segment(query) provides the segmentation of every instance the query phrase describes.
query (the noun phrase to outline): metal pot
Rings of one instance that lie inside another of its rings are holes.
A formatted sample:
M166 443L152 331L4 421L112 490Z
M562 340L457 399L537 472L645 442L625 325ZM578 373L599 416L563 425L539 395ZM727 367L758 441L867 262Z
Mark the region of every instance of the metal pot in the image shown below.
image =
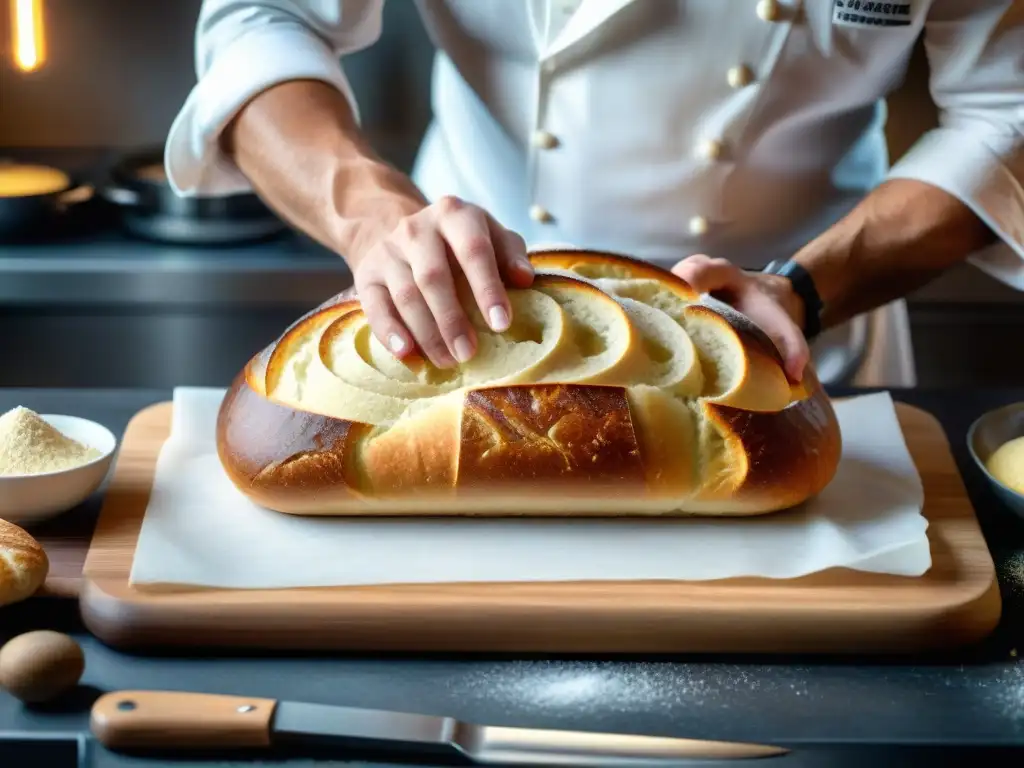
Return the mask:
M0 241L13 241L32 238L45 231L72 205L86 201L91 198L93 191L92 187L64 174L66 181L62 184L39 193L5 195L0 193ZM18 166L25 166L29 164L13 163L1 163L0 172ZM40 166L51 172L64 173L47 166Z
M100 196L119 209L122 223L126 230L139 237L162 242L191 245L216 245L261 240L282 233L288 227L253 192L214 197L179 197L170 187L163 169L163 153L161 149L153 149L124 157L112 169L109 182L100 189Z

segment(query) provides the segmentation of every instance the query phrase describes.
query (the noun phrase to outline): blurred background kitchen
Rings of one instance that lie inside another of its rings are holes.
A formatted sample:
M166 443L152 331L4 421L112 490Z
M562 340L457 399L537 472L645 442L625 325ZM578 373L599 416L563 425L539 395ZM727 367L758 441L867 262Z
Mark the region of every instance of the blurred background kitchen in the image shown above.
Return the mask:
M167 387L178 385L226 385L243 363L301 313L351 283L341 259L287 230L251 197L196 204L175 200L160 180L159 148L193 81L193 31L200 0L0 0L21 13L0 12L0 162L37 162L58 166L83 187L52 202L53 211L15 210L15 199L0 197L0 224L8 225L0 240L0 386ZM1005 339L1024 336L1024 300L1016 293L966 265L911 298L911 319L920 386L1011 386L1024 381L1024 356L1008 354ZM377 45L346 60L346 68L360 101L364 125L381 154L408 171L429 117L430 45L411 0L392 0L386 4L384 34ZM889 100L888 136L893 160L937 119L927 91L927 62L919 49L905 85ZM42 12L42 35L32 32L24 20Z

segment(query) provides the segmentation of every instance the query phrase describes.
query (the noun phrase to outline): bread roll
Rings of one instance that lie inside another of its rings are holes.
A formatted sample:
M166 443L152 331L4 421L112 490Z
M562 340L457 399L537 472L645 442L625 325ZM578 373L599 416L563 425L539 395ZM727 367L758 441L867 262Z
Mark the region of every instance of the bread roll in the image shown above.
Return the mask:
M697 295L688 284L667 271L620 255L559 249L530 255L538 274L531 289L510 291L514 323L500 335L489 331L464 283L459 286L479 339L477 356L455 369L438 370L421 357L400 363L374 337L352 291L305 315L247 365L230 387L218 414L217 441L220 460L233 483L256 503L278 512L309 515L757 515L793 506L818 493L834 476L842 447L833 407L810 369L800 386L788 383L776 346L751 321L725 305Z
M36 539L19 526L4 520L0 520L0 606L15 603L30 597L42 586L48 573L49 563L46 553Z

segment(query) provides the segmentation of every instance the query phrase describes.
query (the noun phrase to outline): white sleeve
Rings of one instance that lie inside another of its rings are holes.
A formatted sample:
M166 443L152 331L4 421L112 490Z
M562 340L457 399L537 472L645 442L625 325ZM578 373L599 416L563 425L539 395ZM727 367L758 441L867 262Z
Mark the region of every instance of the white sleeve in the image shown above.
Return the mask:
M923 136L891 170L890 178L918 179L938 187L958 198L981 218L998 236L1000 241L971 256L970 261L990 275L1020 290L1024 290L1024 9L1018 0L934 0L926 19L924 40L931 71L930 91L940 111L940 126Z
M340 61L342 55L368 47L381 36L383 0L271 0L247 2L239 0L203 0L195 33L195 63L198 80L170 128L165 148L165 165L171 186L181 196L223 195L251 189L248 181L219 148L218 137L225 126L250 99L275 84L298 79L315 79L332 85L347 97L358 120L358 107Z

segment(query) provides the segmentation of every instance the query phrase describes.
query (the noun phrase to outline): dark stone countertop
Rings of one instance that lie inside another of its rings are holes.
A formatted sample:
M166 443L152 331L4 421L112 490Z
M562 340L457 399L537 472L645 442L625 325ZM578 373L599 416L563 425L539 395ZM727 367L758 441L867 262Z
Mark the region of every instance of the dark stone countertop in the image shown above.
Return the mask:
M52 628L72 632L86 649L87 667L82 695L55 709L29 709L0 692L0 765L87 765L102 768L173 764L168 760L131 758L110 754L87 738L88 708L96 689L150 688L194 690L451 715L468 720L506 725L613 731L700 738L782 743L796 747L793 754L774 763L787 766L960 765L971 747L970 761L985 765L1018 764L1024 751L1024 663L1012 651L1024 648L1024 583L1011 581L1006 563L1024 550L1024 524L999 505L968 458L963 442L970 422L987 409L1024 399L1024 390L959 392L895 391L893 397L929 410L942 421L1001 574L1004 605L1003 622L991 638L978 646L938 657L864 658L751 657L590 659L586 658L245 654L241 655L127 655L105 647L82 630L74 601L36 598L4 610L0 639L34 628ZM0 413L19 403L42 412L70 413L98 420L119 433L138 409L171 396L160 390L7 390L0 390ZM86 526L99 508L99 495L72 514ZM282 758L287 765L313 765L314 754L291 754ZM240 761L192 762L188 765L244 765Z

